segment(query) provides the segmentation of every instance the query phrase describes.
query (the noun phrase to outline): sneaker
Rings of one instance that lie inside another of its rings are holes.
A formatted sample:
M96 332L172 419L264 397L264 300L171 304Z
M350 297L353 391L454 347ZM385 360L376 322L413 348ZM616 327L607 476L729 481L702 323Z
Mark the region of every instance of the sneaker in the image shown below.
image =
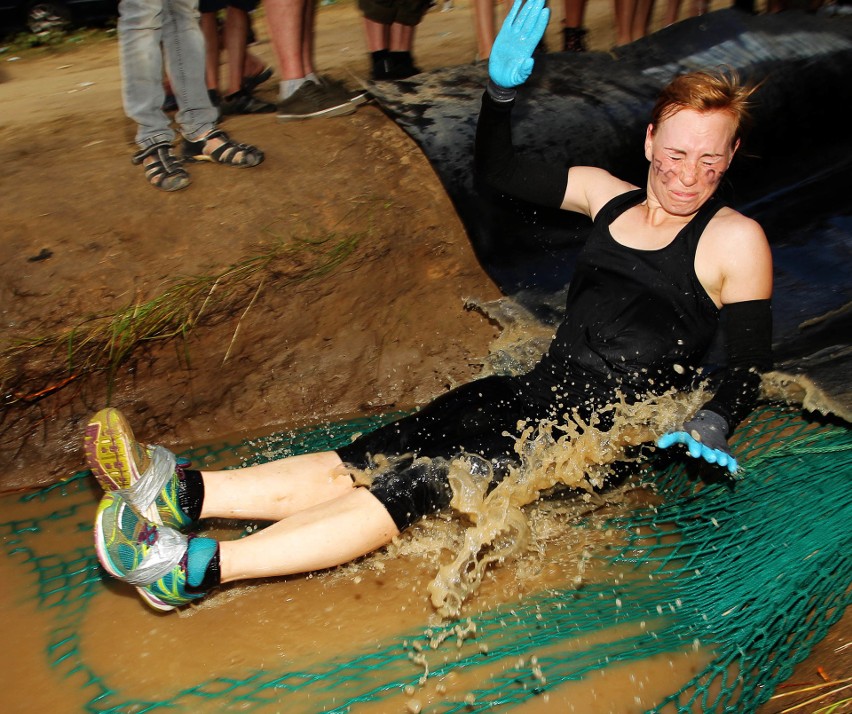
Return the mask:
M250 114L271 113L276 111L276 105L271 103L265 102L254 97L251 93L242 89L229 95L222 97L219 107L221 115L241 115Z
M357 108L354 104L343 97L314 82L307 79L294 94L278 103L277 110L277 118L281 121L287 121L321 117L330 117L352 114Z
M323 87L331 94L335 95L356 106L363 104L369 100L370 96L368 90L364 89L350 90L341 81L335 80L325 76L320 77Z
M106 493L115 492L122 496L138 515L154 523L178 529L190 525L192 521L179 505L178 497L183 470L189 463L183 460L179 461L173 453L161 446L144 446L137 442L129 425L121 412L113 408L107 408L98 412L88 422L84 437L84 447L89 467Z
M187 573L187 558L193 538L171 528L157 525L139 516L117 493L106 493L97 510L94 528L95 547L99 561L106 571L115 577L135 586L143 600L154 609L169 611L201 597L206 593L188 590Z
M581 53L587 51L586 37L588 32L585 28L573 27L564 27L562 31L563 33L563 52L568 52Z
M270 79L273 75L273 71L272 67L267 66L255 75L247 76L243 77L241 84L241 90L250 94L259 86Z

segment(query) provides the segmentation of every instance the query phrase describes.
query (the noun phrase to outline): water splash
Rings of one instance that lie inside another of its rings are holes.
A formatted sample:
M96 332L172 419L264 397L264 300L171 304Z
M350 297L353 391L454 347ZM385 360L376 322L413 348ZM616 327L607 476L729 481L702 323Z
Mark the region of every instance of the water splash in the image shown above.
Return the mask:
M700 390L687 395L670 393L633 403L620 400L586 421L576 413L566 414L563 422L546 421L535 424L520 424L515 446L520 464L509 467L508 474L491 489L494 477L491 465L476 456L463 456L452 463L449 478L453 490L452 509L469 522L454 559L441 567L429 587L432 604L445 617L457 617L464 603L478 588L488 568L512 558L530 546L532 535L525 507L557 488L568 488L590 495L605 487L615 474L614 465L640 460L637 447L651 443L659 436L687 419L708 397ZM612 427L607 430L601 428L602 416L611 412Z

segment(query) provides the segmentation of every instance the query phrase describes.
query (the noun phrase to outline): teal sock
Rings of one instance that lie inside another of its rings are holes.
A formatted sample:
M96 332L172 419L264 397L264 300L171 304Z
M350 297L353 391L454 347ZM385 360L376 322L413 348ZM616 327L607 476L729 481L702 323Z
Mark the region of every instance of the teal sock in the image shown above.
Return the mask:
M219 546L218 542L214 539L202 537L190 537L187 552L187 583L191 588L207 590L219 584L219 560L218 556Z

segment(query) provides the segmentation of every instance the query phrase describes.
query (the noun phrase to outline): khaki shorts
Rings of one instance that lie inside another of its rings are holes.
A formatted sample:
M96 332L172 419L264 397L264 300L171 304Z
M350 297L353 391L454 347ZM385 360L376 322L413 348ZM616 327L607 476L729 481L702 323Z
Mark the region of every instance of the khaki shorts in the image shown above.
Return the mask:
M396 23L411 26L417 26L432 3L431 0L358 0L358 7L365 18L374 22L387 25Z

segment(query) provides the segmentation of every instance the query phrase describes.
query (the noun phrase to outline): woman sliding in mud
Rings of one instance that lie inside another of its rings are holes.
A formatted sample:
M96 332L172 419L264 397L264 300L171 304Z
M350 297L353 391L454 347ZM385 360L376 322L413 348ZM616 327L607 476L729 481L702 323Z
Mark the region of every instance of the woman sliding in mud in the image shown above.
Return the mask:
M613 405L627 405L674 390L694 391L697 370L723 317L728 370L711 399L684 413L681 422L657 428L658 447L684 444L689 454L734 473L738 466L727 445L728 434L755 404L760 371L770 367L772 267L766 235L756 223L721 203L714 194L738 147L751 91L724 74L691 73L674 79L660 94L645 136L645 155L650 163L646 187L639 188L595 167L536 165L514 155L510 119L516 90L532 73L532 53L544 33L549 13L542 0L516 1L494 43L476 136L475 169L498 191L544 205L586 214L594 223L570 284L566 315L544 357L527 375L486 377L449 392L416 413L360 437L335 451L300 455L229 471L197 471L181 465L166 448L139 445L119 411L107 408L94 416L87 427L84 443L91 468L106 492L97 512L94 535L99 559L108 573L135 586L148 604L166 610L192 602L223 582L309 572L342 564L383 546L418 519L449 506L453 495L449 476L455 460L464 456L474 472L485 473L493 493L524 456L518 440L527 425L573 423L576 438L613 427ZM268 527L242 539L222 541L181 533L208 517L273 521ZM356 485L353 473L375 470L369 486Z

